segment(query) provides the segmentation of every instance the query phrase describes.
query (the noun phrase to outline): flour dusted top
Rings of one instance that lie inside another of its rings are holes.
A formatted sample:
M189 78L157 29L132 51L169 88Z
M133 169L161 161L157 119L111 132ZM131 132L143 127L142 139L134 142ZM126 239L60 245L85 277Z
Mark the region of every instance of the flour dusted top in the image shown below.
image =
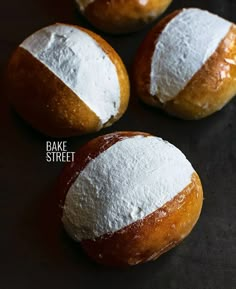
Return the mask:
M218 47L220 43L225 37L229 31L232 23L206 11L194 8L189 9L185 9L181 12L168 23L162 32L157 41L154 53L152 58L150 80L150 93L154 96L158 96L159 100L164 103L176 97L181 92L196 73L200 70L207 60L211 57Z
M189 162L180 150L160 138L149 136L150 137L136 136L118 142L89 162L70 188L67 194L64 207L62 220L68 233L76 240L91 239L110 233L117 231L145 217L160 208L167 202L171 200L187 186L191 183L191 178L194 170Z
M21 47L25 49L41 62L69 87L100 119L102 124L106 123L111 117L117 114L120 104L120 88L119 81L115 65L112 62L109 57L92 37L78 28L72 26L61 24L56 24L42 29L32 35L21 44Z

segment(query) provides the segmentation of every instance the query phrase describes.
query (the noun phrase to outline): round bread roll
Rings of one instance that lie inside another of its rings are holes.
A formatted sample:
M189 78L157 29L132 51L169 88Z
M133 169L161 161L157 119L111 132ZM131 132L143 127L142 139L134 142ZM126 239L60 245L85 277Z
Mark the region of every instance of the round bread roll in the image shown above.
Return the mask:
M172 115L185 119L200 119L212 114L222 108L236 93L236 26L232 23L206 11L193 8L176 11L162 20L147 36L140 48L134 66L134 78L137 94L144 102L152 106L160 107Z
M129 79L122 60L107 42L97 35L90 31L80 27L64 24L54 24L38 31L26 39L15 51L9 63L7 77L7 89L12 103L18 113L35 128L47 135L57 137L66 137L94 132L111 125L121 117L126 110L129 99Z
M66 166L61 175L58 187L62 211L62 221L67 232L74 240L79 242L90 257L100 263L113 266L119 266L134 265L156 259L162 254L178 244L191 232L199 217L203 200L203 193L200 179L189 162L180 150L162 139L145 133L135 132L118 132L101 136L89 142L76 153L74 162Z
M148 23L153 21L161 14L165 11L172 1L173 0L75 0L82 14L96 27L106 32L116 34L127 33L135 31L140 29Z

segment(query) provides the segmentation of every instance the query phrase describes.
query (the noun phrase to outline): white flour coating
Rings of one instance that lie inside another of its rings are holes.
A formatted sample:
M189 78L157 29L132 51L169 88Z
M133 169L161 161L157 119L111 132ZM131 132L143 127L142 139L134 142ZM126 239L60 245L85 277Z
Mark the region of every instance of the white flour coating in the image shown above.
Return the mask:
M192 78L201 68L209 58L216 50L221 42L229 31L232 24L222 18L203 10L192 8L190 9L185 9L169 22L161 34L156 44L155 50L152 58L150 78L150 94L158 97L161 102L164 103L176 97L185 87Z
M160 138L152 137L135 136L118 142L89 162L89 163L79 175L68 191L65 201L62 220L67 231L75 240L92 239L110 233L117 231L149 215L169 201L190 184L192 175L194 171L190 163L186 158L181 151L169 143L164 141Z
M110 118L118 113L120 102L120 88L119 81L115 65L112 62L109 57L102 49L96 41L86 33L72 26L61 24L56 24L40 30L25 40L20 46L25 49L46 66L76 94L100 119L102 124L106 123Z
M95 0L76 0L76 2L79 6L80 10L83 12L89 4L93 3Z

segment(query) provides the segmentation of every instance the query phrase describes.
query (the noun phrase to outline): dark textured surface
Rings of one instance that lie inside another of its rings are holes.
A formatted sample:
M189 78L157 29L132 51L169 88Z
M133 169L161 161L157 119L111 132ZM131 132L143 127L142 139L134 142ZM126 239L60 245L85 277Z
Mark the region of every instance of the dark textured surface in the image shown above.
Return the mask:
M133 95L128 111L122 119L112 127L99 133L103 134L118 130L133 130L146 131L162 137L173 143L185 153L201 176L205 193L204 206L200 220L190 236L179 246L156 261L151 263L126 269L111 269L94 264L84 255L79 246L70 241L56 221L54 206L54 197L52 189L63 164L59 163L48 164L45 160L45 144L47 139L31 129L12 112L3 92L1 96L0 113L1 141L0 174L1 178L0 203L0 224L1 228L0 245L0 289L22 288L27 289L75 289L109 288L162 289L236 289L236 283L236 166L236 99L215 115L200 121L183 121L172 118L157 110L149 108L138 102ZM13 1L1 1L0 18L0 65L2 73L11 52L24 38L39 28L57 21L78 24L91 28L77 13L72 1L46 0L33 1L25 0ZM186 6L194 6L210 10L232 21L236 21L236 0L220 1L213 0L191 1L176 1L167 12ZM138 33L121 37L104 36L120 54L129 70L138 45L146 33L147 29ZM71 150L75 150L82 144L97 135L90 135L67 140Z

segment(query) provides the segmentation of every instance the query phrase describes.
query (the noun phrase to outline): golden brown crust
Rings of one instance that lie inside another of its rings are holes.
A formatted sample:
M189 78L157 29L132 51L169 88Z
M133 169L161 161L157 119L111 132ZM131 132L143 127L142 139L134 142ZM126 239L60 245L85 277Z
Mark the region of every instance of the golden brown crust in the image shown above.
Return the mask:
M105 235L94 240L86 240L81 242L82 246L90 257L100 263L117 266L133 265L155 259L165 252L172 248L188 235L197 221L201 210L203 198L203 193L201 183L197 174L193 173L191 182L187 187L168 203L145 218L130 225L125 228L114 233ZM80 173L90 161L116 143L127 138L139 135L146 137L151 135L150 134L139 132L117 132L107 135L101 136L91 141L85 145L76 153L74 162L66 165L62 173L57 186L58 199L60 199L61 215L64 202L69 189Z
M195 75L185 88L180 93L175 99L165 104L165 109L171 114L186 119L199 119L210 115L219 110L231 100L236 94L236 26L233 24L230 30L215 52L203 66Z
M148 261L157 259L160 255L169 250L180 242L190 233L197 221L201 211L203 199L203 193L201 183L198 175L194 173L190 184L172 200L159 209L142 220L138 221L115 233L98 238L95 240L85 240L80 243L89 256L97 262L108 265L115 266L121 266L134 265Z
M123 33L127 33L138 30L144 26L144 25L153 21L161 14L165 11L172 1L173 0L148 0L145 5L141 4L139 0L96 0L85 8L84 14L93 25L98 28L106 32L118 34Z
M175 11L162 20L148 35L142 44L136 58L133 75L137 95L146 103L152 106L160 107L165 110L170 114L185 119L199 119L207 116L219 110L228 102L229 102L236 93L236 63L235 59L236 55L236 26L233 24L230 30L215 52L194 76L187 85L174 99L163 104L155 97L150 94L150 82L151 60L155 48L155 44L160 34L171 19L172 19L181 11Z
M103 127L111 125L120 118L127 109L129 98L129 79L124 64L118 55L108 43L96 34L86 29L77 26L73 26L84 31L90 35L94 40L98 42L101 47L108 55L116 67L120 86L120 107L117 115L111 117L109 121L103 125L98 117L72 90L41 62L32 56L29 52L18 46L11 59L8 67L7 78L7 89L12 103L18 113L35 128L45 134L55 137L65 137L89 133L97 131Z
M47 135L58 137L63 137L82 134L97 131L101 126L100 121L93 111L79 99L79 97L68 88L63 81L62 81L42 63L32 56L29 52L22 48L18 47L12 57L8 67L7 78L8 86L7 88L10 100L16 110L21 116L35 128Z

